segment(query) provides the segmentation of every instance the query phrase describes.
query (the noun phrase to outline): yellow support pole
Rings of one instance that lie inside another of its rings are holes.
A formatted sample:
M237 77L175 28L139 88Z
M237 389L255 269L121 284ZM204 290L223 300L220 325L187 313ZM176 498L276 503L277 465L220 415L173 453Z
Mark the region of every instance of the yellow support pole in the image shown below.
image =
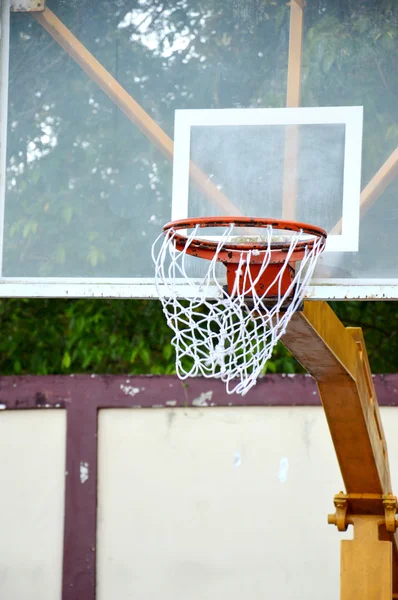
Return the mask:
M302 0L292 0L286 5L290 6L289 52L288 61L287 95L286 107L296 107L300 106L301 83L302 45L303 33L303 10L306 3Z
M382 525L388 520L383 515L391 498L391 483L387 449L376 396L361 330L357 328L345 328L326 302L305 302L303 311L293 315L282 341L302 365L316 380L347 493L336 496L336 515L328 521L334 523L343 531L348 523L353 523L357 530L354 542L343 542L342 549L341 590L341 600L392 600L391 586L398 595L398 534L389 516L389 526ZM343 506L347 499L347 523L342 526L346 518ZM367 573L365 579L363 573L364 568ZM396 498L393 503L395 512Z
M302 45L303 31L303 10L306 3L302 0L291 0L288 4L290 8L289 49L288 62L287 89L286 107L300 107L301 82ZM299 128L295 125L286 126L285 143L284 168L283 200L282 213L284 219L292 220L296 219L297 177L298 149L299 139Z
M392 546L389 541L379 541L379 527L383 519L376 516L361 515L352 517L354 528L354 539L341 541L341 591L340 600L391 600L392 596Z

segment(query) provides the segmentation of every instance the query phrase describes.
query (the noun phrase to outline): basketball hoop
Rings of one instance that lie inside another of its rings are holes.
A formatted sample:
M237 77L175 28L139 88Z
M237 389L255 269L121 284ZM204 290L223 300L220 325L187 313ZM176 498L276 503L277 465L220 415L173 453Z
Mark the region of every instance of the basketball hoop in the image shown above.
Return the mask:
M320 254L324 250L327 234L322 228L298 222L261 218L239 217L208 217L173 221L163 226L163 232L154 243L152 252L155 265L155 282L168 324L174 332L172 343L176 349L176 371L181 379L201 375L205 377L219 378L226 383L227 392L245 394L256 382L279 339L285 333L288 322L303 300ZM209 260L205 275L199 280L189 273L193 261L189 261L188 256ZM222 228L221 236L211 238L198 234L201 228ZM262 235L248 236L246 231L255 227L265 231ZM188 284L189 297L181 298L181 284ZM217 268L218 262L226 266L226 287L224 274L220 275ZM233 234L235 228L245 228L245 236L239 237ZM158 245L163 237L163 242L157 251ZM181 231L192 230L189 234Z

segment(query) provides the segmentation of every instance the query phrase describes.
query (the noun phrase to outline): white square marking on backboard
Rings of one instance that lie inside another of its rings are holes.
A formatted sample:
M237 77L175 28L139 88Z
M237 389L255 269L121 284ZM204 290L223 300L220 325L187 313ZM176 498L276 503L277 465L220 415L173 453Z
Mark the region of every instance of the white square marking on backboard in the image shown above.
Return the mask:
M174 157L173 165L172 220L180 219L189 217L189 176L191 147L191 127L201 126L284 125L318 125L339 124L345 126L344 165L343 176L341 234L329 234L326 247L326 251L358 251L359 239L361 163L363 107L317 107L295 108L221 109L176 110L175 115ZM272 216L263 214L247 216L257 217Z

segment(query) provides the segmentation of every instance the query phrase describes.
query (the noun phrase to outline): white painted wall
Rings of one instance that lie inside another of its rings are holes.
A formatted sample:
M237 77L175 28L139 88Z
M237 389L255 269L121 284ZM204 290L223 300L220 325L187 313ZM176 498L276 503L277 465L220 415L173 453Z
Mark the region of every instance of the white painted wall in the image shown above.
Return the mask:
M66 414L64 410L41 410L0 411L0 599L5 600L57 600L61 597L65 462Z
M258 600L262 599L285 600L337 600L339 596L339 548L341 538L352 538L352 531L343 535L327 523L327 513L333 511L333 497L343 486L322 408L199 408L158 410L107 410L100 413L99 473L98 600L113 598L155 600ZM393 479L398 489L398 410L383 409L383 420L390 447Z
M339 545L341 537L335 529L327 525L327 513L333 510L333 495L343 488L324 415L320 408L191 408L163 410L107 410L100 413L99 457L98 599L121 598L212 600L257 600L261 598L323 600L337 600L339 592Z
M343 487L322 408L197 408L182 409L108 409L100 412L99 451L98 600L120 599L167 600L256 600L271 598L275 600L337 600L339 596L339 544L343 536L327 523L327 513L333 511L333 495ZM61 592L65 446L66 423L64 410L34 410L30 411L0 411L0 599L58 600ZM398 409L385 407L381 412L389 448L394 492L398 491Z

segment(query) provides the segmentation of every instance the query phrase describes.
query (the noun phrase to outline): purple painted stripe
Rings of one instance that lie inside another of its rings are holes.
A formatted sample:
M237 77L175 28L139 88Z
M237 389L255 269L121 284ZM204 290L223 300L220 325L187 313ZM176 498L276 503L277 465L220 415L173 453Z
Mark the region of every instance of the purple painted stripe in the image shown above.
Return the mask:
M96 578L96 523L97 501L97 410L95 403L86 398L80 398L76 395L67 410L67 432L65 500L63 566L62 600L95 600Z
M71 407L72 401L87 402L91 408L121 407L144 407L197 406L201 405L216 406L311 406L320 404L315 381L308 375L272 375L261 378L255 387L244 397L226 394L224 383L219 381L201 378L189 379L184 382L179 380L176 376L153 376L91 375L56 376L40 376L0 377L0 404L9 409ZM398 374L373 376L380 406L398 406Z

